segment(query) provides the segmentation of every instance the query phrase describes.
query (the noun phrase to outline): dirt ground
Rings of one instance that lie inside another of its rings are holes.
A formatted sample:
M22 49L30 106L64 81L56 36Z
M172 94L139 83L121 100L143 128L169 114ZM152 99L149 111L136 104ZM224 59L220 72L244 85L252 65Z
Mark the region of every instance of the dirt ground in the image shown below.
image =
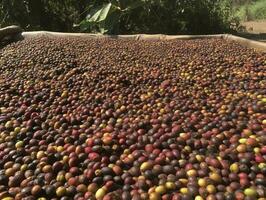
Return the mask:
M266 20L261 20L259 21L253 21L243 22L242 25L246 27L247 31L250 33L266 33Z
M241 36L251 39L266 42L266 18L265 20L253 21L243 22L242 25L247 30L243 33L240 33L240 37Z

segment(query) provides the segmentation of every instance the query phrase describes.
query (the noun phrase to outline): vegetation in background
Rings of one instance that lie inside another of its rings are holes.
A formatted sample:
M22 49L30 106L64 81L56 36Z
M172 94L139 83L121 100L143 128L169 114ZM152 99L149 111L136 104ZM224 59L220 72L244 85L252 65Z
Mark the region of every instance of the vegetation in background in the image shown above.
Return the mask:
M97 32L111 34L150 33L181 34L179 33L200 34L228 32L232 21L231 14L231 8L232 0L78 0L80 1L72 0L57 1L51 0L26 0L22 1L14 0L1 0L0 7L1 27L13 24L18 24L26 30L46 30L70 32Z
M214 1L208 0L202 0L178 1L168 0L162 1L126 0L128 1L121 0L117 1L106 2L98 7L92 7L89 11L88 16L79 24L82 31L109 33L136 33L140 32L149 33L166 33L170 34L181 33L203 33L224 32L229 26L229 18L230 10L229 1L219 0Z
M244 21L257 20L266 19L266 0L258 0L254 1L249 0L251 1L246 1L241 5L236 5L235 8L235 17L237 17L240 21Z

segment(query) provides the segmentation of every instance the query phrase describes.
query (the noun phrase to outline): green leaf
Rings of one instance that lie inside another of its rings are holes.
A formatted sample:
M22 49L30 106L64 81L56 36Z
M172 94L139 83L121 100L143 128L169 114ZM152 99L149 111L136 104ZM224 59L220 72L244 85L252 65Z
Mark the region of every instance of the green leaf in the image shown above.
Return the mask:
M104 5L102 9L101 10L99 17L97 21L99 22L105 20L109 12L112 5L113 4L109 3L105 5Z
M91 11L91 13L86 17L87 21L92 22L100 22L105 20L109 12L112 5L113 4L109 3L107 4L106 4L96 10Z
M104 5L101 7L99 7L90 12L94 14L92 14L88 15L86 19L82 21L79 25L81 31L86 31L94 29L102 33L102 34L106 33L110 33L113 32L114 29L116 29L119 19L120 14L121 12L120 8L116 6L111 3L109 3Z
M101 34L104 34L108 32L108 30L103 27L100 27L99 29Z
M79 25L78 25L81 31L85 31L89 29L92 24L93 23L89 21L85 19L86 20L81 21Z
M101 13L102 9L99 9L95 14L88 18L88 21L92 22L96 22L98 19Z

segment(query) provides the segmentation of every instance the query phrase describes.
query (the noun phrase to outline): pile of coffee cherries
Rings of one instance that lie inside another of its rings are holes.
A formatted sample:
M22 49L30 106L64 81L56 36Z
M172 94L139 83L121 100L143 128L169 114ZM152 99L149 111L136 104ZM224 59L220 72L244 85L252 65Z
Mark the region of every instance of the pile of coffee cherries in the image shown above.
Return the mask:
M116 199L129 200L245 200L263 200L266 196L266 53L256 51L222 39L206 39L170 41L142 41L105 39L59 38L41 37L19 41L0 49L0 200L57 200L87 199L106 200Z

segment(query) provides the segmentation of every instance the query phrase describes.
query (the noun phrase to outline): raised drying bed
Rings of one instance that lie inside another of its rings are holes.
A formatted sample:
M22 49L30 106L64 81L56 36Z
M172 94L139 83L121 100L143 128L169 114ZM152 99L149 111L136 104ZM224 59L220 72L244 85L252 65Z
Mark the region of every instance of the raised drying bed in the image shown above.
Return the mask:
M162 35L150 36L145 35L129 36L103 36L83 34L68 34L41 32L22 33L24 40L12 43L0 50L0 199L96 199L149 199L153 200L162 199L218 199L256 199L263 200L265 196L266 154L266 108L265 83L266 54L246 47L265 48L255 42L228 35L202 36L166 36ZM130 38L136 40L124 40Z

